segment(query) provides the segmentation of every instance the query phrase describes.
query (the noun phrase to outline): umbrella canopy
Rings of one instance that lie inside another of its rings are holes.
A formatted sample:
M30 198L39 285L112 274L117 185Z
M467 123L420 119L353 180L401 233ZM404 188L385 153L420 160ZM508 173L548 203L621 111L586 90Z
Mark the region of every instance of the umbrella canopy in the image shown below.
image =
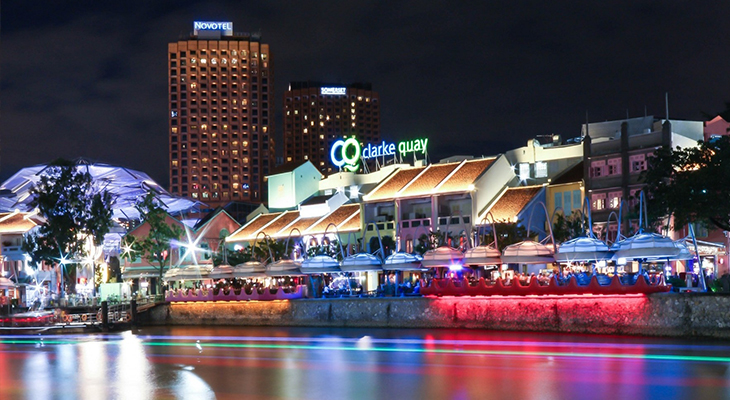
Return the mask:
M413 271L422 271L423 269L421 262L423 258L420 256L402 252L398 252L387 257L384 262L383 269L388 270Z
M210 273L210 278L215 280L222 279L228 279L233 278L233 267L229 265L220 265L213 268Z
M611 259L612 254L607 244L600 240L590 237L580 237L565 242L560 245L555 255L555 260L559 262L585 262L607 260Z
M167 281L196 280L201 280L210 279L210 270L213 268L206 266L193 265L185 267L179 268L174 268L167 271L164 276Z
M642 232L621 241L614 243L611 249L614 253L613 259L625 258L631 260L639 259L672 258L678 256L681 250L671 238L654 233L644 233Z
M528 264L544 264L553 263L555 260L554 254L552 248L534 241L523 241L506 247L503 252L502 261L505 263Z
M455 264L463 264L464 258L464 254L459 250L446 246L440 246L435 249L429 250L424 253L422 261L422 265L426 267L448 267Z
M233 267L233 278L246 278L265 277L266 266L262 262L254 261L250 261L243 263L239 264Z
M292 260L287 259L283 259L266 265L265 270L266 276L276 277L279 276L296 276L303 275L300 269L302 263Z
M493 265L498 265L502 264L501 257L502 254L496 248L489 246L477 246L467 250L464 257L464 264L470 266Z
M382 261L378 257L368 253L358 253L354 255L346 257L342 262L340 267L342 271L353 272L376 271L382 271Z
M313 257L305 259L301 264L301 268L300 269L302 273L310 275L312 274L331 273L341 272L339 262L335 258L328 255L317 255Z

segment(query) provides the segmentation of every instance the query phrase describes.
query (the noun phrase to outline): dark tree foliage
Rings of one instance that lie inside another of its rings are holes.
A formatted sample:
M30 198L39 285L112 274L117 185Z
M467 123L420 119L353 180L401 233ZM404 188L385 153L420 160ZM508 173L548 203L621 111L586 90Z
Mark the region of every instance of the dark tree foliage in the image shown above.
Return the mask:
M730 159L730 138L723 137L707 142L699 142L697 147L682 149L659 148L654 156L649 158L648 169L642 176L646 184L647 202L650 223L670 215L674 215L673 228L681 227L691 222L712 225L724 230L730 230Z
M587 220L580 211L574 211L571 215L566 216L561 213L557 213L553 226L553 233L556 243L561 243L574 238L585 236L587 232L588 222Z
M112 224L112 197L107 191L94 189L91 175L76 166L73 161L58 159L49 164L42 173L39 181L30 191L32 198L31 205L39 210L45 221L34 233L26 235L22 248L31 258L34 263L45 263L50 265L61 260L78 260L88 255L85 246L86 241L91 238L95 246L102 245L105 234L109 232ZM75 264L67 264L63 267L65 280L69 280L75 271Z
M164 269L171 250L171 241L179 239L184 232L179 226L171 225L167 222L167 212L160 205L157 201L154 192L150 192L135 206L140 214L142 221L148 224L150 228L149 234L145 237L141 238L137 238L131 235L125 235L122 245L132 250L122 254L123 258L134 259L138 256L152 263L157 263L152 266L158 269L158 279L157 281L158 293L162 292L162 280L164 273Z
M702 113L703 115L708 121L713 119L718 115L722 117L725 121L730 121L730 102L725 102L725 110L722 111L714 114L704 112Z

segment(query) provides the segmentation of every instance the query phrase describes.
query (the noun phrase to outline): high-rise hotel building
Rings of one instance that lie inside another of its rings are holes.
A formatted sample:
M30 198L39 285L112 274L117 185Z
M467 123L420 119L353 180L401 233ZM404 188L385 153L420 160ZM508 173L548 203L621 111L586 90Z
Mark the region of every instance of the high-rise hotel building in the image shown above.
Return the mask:
M264 176L268 174L274 163L273 82L272 56L268 44L262 43L259 36L245 33L234 33L232 22L194 22L194 30L190 37L168 44L169 105L170 190L174 194L195 199L214 207L234 201L261 202L266 200Z
M380 123L380 107L378 93L372 91L372 85L368 83L358 83L347 85L326 84L315 82L292 82L284 95L284 162L295 162L309 160L324 174L337 172L337 168L330 162L329 152L332 145L337 139L354 137L362 143L377 143L381 140Z

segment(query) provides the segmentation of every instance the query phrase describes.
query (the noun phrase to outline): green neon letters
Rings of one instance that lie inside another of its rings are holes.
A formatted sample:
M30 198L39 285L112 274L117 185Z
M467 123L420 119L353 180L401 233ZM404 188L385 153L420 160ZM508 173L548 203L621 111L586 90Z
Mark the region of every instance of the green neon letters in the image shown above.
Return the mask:
M368 144L364 149L355 138L350 138L345 140L340 139L334 142L331 149L330 155L332 163L339 168L354 172L357 170L360 159L367 159L385 156L395 156L396 147L402 157L410 153L421 154L425 155L427 150L428 138L408 140L399 142L397 146L393 143L388 143L384 141L380 144L375 146Z

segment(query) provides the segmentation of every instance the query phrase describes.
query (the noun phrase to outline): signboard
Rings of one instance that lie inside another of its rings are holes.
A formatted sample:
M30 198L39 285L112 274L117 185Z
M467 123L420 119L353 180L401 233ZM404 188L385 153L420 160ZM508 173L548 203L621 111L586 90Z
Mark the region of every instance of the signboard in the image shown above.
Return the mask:
M232 22L224 22L202 21L194 21L194 34L197 35L201 31L221 31L224 35L229 36L233 34L233 26Z
M320 92L321 95L346 95L346 87L321 87Z
M331 160L336 167L353 172L357 170L361 159L365 160L378 157L391 156L395 156L397 150L401 157L405 156L412 153L425 155L429 138L402 141L397 144L383 141L379 144L373 145L369 143L365 146L361 145L355 138L350 138L345 140L340 139L334 142L330 152Z

